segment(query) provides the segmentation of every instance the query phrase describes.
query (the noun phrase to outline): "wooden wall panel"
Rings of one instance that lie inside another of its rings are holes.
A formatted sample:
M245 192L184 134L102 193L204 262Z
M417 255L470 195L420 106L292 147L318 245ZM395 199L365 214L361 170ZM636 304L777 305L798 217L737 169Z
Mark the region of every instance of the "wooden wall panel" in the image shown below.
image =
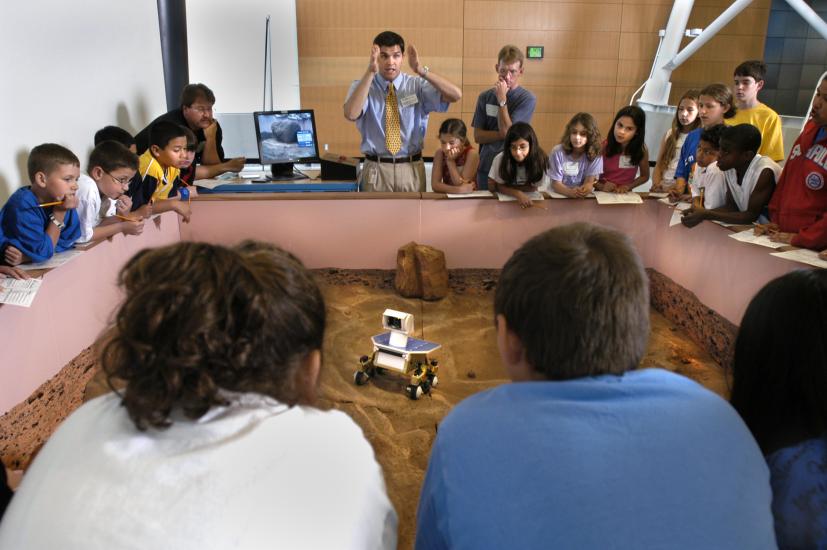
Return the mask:
M447 112L431 114L423 153L429 157L437 147L437 126L447 117L461 117L469 127L478 94L494 84L497 51L505 44L545 46L545 58L526 61L522 83L539 97L533 121L544 148L554 147L571 115L581 110L593 113L605 134L617 109L628 104L632 93L647 79L658 44L658 30L666 27L673 0L469 0L450 2L431 0L397 0L393 3L345 2L338 0L297 0L297 15L302 107L315 109L321 144L327 143L332 152L359 155L359 136L354 124L343 119L342 106L350 83L362 75L368 62L371 39L382 30L393 29L418 48L425 63L461 87L464 97ZM672 75L672 103L687 89L719 81L730 84L734 67L743 60L762 57L771 0L756 0ZM688 26L705 27L729 5L730 0L696 0Z

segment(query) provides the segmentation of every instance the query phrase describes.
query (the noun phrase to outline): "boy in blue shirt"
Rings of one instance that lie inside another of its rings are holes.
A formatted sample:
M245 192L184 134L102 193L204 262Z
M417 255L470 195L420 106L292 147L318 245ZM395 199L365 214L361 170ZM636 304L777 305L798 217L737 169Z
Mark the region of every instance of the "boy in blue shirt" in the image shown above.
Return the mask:
M68 149L58 144L46 143L33 148L28 159L28 173L31 185L17 190L0 211L0 229L3 235L4 261L10 264L45 261L57 253L71 248L80 235L80 227L75 210L77 203L76 193L80 167L78 158Z
M646 273L628 238L616 231L584 223L558 227L535 236L514 253L501 272L494 300L498 349L503 364L513 382L472 395L452 409L439 426L419 501L416 549L585 548L730 548L775 549L768 467L754 439L730 404L691 380L659 368L636 369L646 349L649 331L649 293Z

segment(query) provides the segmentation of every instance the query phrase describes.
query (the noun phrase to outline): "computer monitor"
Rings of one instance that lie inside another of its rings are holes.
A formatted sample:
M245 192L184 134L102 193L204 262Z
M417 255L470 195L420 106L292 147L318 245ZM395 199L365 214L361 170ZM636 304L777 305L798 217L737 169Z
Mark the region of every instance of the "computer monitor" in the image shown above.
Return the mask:
M271 164L272 179L278 180L302 178L304 176L294 175L293 163L310 163L319 161L315 122L313 110L287 110L278 111L255 112L254 117L259 156L262 165Z

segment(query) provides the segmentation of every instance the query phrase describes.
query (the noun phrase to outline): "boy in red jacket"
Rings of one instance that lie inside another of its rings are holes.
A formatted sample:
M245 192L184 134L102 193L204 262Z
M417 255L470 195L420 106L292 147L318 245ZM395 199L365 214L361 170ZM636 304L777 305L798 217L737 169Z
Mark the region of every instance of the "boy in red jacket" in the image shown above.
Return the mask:
M819 250L827 248L827 156L827 77L819 85L814 101L810 119L793 146L769 205L770 222L769 232L773 241L789 243L794 246Z

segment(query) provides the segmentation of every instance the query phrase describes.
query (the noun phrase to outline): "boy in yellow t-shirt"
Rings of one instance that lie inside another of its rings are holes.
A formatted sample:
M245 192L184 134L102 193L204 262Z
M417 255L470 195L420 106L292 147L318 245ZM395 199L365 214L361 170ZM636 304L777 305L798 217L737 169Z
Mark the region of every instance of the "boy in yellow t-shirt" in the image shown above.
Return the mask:
M152 125L150 132L150 146L139 158L139 173L142 179L141 191L144 204L138 211L143 216L174 210L188 223L191 213L188 201L189 191L181 181L179 165L185 157L187 145L186 133L183 127L169 121L159 121ZM180 200L176 200L180 194Z
M769 157L777 163L783 163L785 156L781 121L779 115L768 106L758 101L758 94L764 85L767 68L765 63L759 60L749 60L740 64L734 71L734 88L737 111L734 117L726 120L726 125L733 126L744 123L753 125L760 131L762 138L761 147L757 153Z

